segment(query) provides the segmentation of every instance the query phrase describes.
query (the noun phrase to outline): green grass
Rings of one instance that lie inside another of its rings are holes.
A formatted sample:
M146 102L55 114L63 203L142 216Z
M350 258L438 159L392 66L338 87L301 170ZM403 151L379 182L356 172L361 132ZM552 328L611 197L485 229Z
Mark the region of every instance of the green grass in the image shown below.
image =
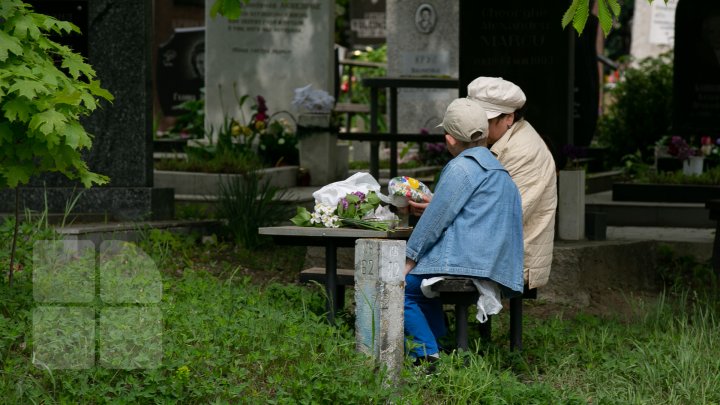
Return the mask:
M340 313L337 329L326 325L322 289L317 286L302 286L292 283L302 265L303 250L272 247L251 251L224 244L200 245L191 240L150 232L140 245L160 266L162 278L162 360L156 369L119 370L96 367L86 370L49 370L32 365L33 342L31 312L34 306L28 256L12 290L0 283L0 403L284 403L539 404L708 404L720 402L720 335L717 294L705 299L701 294L668 294L651 304L635 302L634 314L625 318L584 314L566 315L560 309L548 316L531 316L543 303L529 303L524 320L524 350L521 354L510 352L507 346L508 315L506 311L493 319L493 337L488 345L473 339L471 352L441 358L437 373L428 377L407 365L395 386L386 385L384 373L367 358L355 352L352 311ZM21 248L25 251L33 235L25 235Z

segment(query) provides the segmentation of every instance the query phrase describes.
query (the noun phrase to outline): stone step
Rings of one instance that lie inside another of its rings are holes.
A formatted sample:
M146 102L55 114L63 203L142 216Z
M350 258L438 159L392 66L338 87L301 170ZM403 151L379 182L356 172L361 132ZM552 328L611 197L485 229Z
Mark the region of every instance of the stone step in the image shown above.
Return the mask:
M716 226L715 221L710 220L708 211L703 203L676 203L640 202L612 201L612 191L603 192L585 195L586 212L601 212L607 214L607 225L614 226L675 227L700 228L712 228Z

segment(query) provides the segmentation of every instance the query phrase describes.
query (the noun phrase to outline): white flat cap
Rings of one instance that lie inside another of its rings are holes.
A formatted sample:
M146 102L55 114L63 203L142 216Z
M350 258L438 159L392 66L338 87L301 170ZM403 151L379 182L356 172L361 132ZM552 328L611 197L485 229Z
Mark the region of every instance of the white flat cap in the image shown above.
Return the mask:
M468 98L475 100L481 104L486 110L488 119L492 119L502 114L508 114L513 112L522 107L526 101L526 96L520 87L511 82L498 77L485 77L481 76L472 81L467 87L468 93Z

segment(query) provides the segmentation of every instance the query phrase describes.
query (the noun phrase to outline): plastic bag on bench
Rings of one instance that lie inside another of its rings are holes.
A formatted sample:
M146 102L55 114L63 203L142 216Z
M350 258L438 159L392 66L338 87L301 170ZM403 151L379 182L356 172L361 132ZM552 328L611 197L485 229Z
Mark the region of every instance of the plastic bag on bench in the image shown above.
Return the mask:
M479 293L479 297L477 303L477 312L476 319L481 323L485 323L490 315L498 314L503 307L500 301L501 293L497 284L490 280L472 278L472 280ZM426 297L431 298L437 297L440 294L431 290L431 286L437 282L444 280L444 277L432 277L422 281L421 286L421 290Z

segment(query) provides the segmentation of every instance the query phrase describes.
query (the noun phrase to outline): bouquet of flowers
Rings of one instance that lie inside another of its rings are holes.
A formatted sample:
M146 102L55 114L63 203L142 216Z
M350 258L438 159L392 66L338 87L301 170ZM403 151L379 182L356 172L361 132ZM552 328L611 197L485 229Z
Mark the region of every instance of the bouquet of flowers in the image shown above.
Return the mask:
M398 221L398 217L385 206L381 205L381 200L375 191L370 191L366 194L358 190L347 194L339 200L336 206L330 205L316 201L312 214L305 207L298 207L296 215L291 220L296 226L309 226L334 228L346 226L382 231L387 231L395 227Z

